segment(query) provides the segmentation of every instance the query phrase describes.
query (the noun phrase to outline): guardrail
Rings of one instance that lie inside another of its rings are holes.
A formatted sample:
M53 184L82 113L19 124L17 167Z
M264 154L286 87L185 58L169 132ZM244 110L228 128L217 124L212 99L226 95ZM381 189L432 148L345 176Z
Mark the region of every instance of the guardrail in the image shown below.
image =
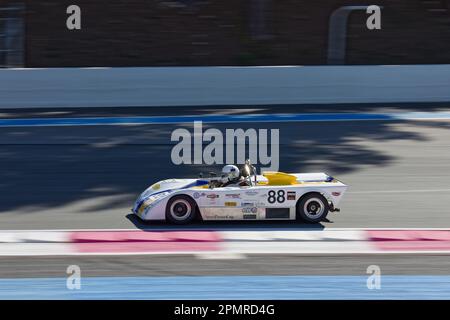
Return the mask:
M403 66L324 66L248 67L195 67L147 68L67 68L45 69L0 69L0 108L43 107L99 107L229 105L345 103L422 102L443 102L450 101L450 65L408 65Z

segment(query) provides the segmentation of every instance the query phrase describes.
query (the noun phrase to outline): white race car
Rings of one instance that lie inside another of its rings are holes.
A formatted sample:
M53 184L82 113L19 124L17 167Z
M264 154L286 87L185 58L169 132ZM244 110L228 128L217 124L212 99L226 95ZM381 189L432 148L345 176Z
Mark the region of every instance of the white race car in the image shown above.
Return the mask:
M247 161L241 170L234 166L225 166L235 168L239 171L237 184L223 183L227 176L192 179L170 179L157 182L145 190L135 202L132 212L144 220L165 220L177 224L187 224L195 218L205 220L293 220L298 219L308 223L317 223L325 219L329 211L340 211L337 207L342 198L347 186L338 180L324 173L299 173L265 172L261 175L257 175L255 168Z

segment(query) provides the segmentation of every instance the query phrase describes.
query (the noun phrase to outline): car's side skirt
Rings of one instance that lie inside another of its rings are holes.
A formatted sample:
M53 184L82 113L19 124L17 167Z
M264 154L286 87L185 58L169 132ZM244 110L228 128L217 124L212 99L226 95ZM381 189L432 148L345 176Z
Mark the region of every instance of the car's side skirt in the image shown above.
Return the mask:
M296 216L295 207L278 208L267 208L245 207L223 208L225 207L203 207L199 210L203 220L264 220L295 220Z

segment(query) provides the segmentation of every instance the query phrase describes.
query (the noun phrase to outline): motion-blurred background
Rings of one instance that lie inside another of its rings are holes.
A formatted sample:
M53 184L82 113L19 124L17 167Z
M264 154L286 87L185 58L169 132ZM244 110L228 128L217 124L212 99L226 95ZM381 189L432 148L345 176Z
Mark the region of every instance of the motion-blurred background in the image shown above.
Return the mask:
M242 0L70 0L0 0L0 298L85 299L97 298L170 299L254 298L313 299L407 299L450 298L450 210L448 206L450 183L450 0ZM175 165L171 158L171 133L180 127L192 131L193 120L203 120L203 129L279 129L280 172L327 172L351 186L341 204L342 211L313 226L292 222L197 222L183 227L157 222L145 223L129 213L137 195L154 182L172 177L191 178L200 172L219 171L223 164ZM83 289L71 291L66 287L67 266L81 267ZM367 267L376 265L382 270L382 290L370 290L366 285ZM368 5L381 7L381 29L369 30L366 26ZM81 7L81 30L67 30L68 5Z
M76 1L56 0L1 0L0 5L0 66L49 67L113 66L218 66L297 65L357 64L434 64L450 62L450 0L379 0L375 3L357 0L236 0L224 1L186 0L170 1L158 0L100 1L80 0ZM73 3L82 8L82 31L74 32L65 28L66 8ZM382 7L382 30L370 30L364 28L368 15L360 8L372 4ZM329 53L330 44L347 40L344 58L336 52ZM346 25L344 37L340 28L330 28L331 22Z

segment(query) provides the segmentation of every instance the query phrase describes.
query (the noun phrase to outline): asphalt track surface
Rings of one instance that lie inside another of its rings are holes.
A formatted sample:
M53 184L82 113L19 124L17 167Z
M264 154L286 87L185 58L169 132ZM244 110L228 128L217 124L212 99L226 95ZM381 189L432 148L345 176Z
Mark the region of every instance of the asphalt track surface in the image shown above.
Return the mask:
M114 126L18 127L0 127L0 229L108 229L112 228L245 230L266 229L270 230L316 228L405 228L450 228L450 211L448 204L450 193L450 120L424 121L366 121L291 123L204 124L203 129L263 128L280 130L280 172L311 172L324 171L347 183L350 187L341 205L341 213L328 215L329 220L317 225L305 225L295 222L232 223L228 222L200 223L179 227L158 223L145 224L128 214L137 194L157 180L174 177L194 177L200 172L219 171L221 166L189 165L179 166L172 163L170 155L174 143L170 141L171 132L177 128L186 128L192 132L192 124ZM238 260L202 260L184 257L158 258L129 256L125 257L58 258L0 258L0 277L33 276L65 276L65 267L75 259L80 263L85 263L89 275L120 275L197 274L195 270L202 270L213 275L217 272L237 274L365 274L365 268L373 263L373 257L356 256L344 257L254 257ZM1 110L1 118L126 115L182 115L183 108L132 108L125 111L115 110ZM425 256L377 257L376 264L385 264L389 274L449 274L450 258L446 256L435 257ZM295 106L250 107L240 108L196 108L189 114L223 114L300 112L336 112L337 106ZM340 106L342 112L443 111L450 110L445 104L434 105ZM194 269L201 265L206 269Z
M221 166L191 165L173 165L170 155L175 142L170 141L171 132L177 128L186 128L192 132L192 123L167 125L32 127L0 128L0 229L148 228L176 228L161 223L144 224L128 215L136 196L149 185L159 180L175 177L196 177L199 172L219 171ZM280 172L311 172L324 171L349 184L349 190L341 204L341 213L329 215L329 220L314 228L339 227L450 227L450 210L448 206L450 191L450 121L445 120L429 121L367 121L286 123L204 124L203 129L214 127L221 130L237 128L280 129ZM231 229L273 228L294 229L308 227L297 223L225 223L194 224L186 228ZM279 109L266 107L264 112L279 112ZM298 108L292 107L293 112L302 112ZM234 113L246 112L235 108ZM173 115L169 107L166 112ZM224 112L214 110L209 113Z
M66 269L71 265L78 265L82 271L82 277L111 276L203 276L264 275L276 276L285 275L355 275L366 276L368 267L372 265L378 265L383 275L448 275L450 271L450 258L446 256L432 255L419 256L411 254L409 255L380 255L372 256L368 255L320 256L272 255L249 255L244 259L202 259L189 255L146 256L141 255L123 256L105 256L39 257L0 257L0 278L24 278L67 277Z

